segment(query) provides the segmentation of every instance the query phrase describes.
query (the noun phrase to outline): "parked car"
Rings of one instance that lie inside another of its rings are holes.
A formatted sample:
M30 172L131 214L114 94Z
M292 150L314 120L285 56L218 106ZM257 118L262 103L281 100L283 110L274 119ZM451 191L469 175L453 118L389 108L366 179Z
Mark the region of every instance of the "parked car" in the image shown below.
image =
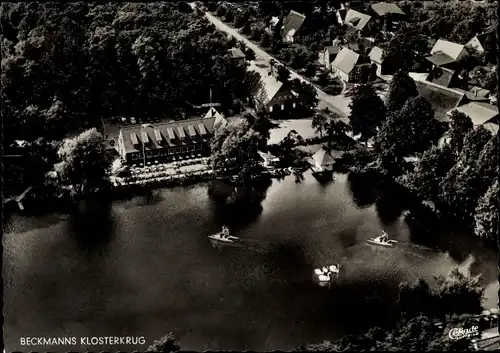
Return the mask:
M125 117L121 117L121 119L120 119L122 124L127 124L128 122L126 118Z
M131 116L130 121L132 124L137 124L137 122L135 118L133 116L132 118Z

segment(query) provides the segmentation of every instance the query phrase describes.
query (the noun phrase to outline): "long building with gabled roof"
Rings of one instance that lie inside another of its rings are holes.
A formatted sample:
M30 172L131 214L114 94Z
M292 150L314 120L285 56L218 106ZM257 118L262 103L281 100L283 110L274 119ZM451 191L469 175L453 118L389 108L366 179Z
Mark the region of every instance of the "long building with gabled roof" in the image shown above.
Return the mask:
M144 158L143 151L145 152L146 162L151 161L170 161L178 159L186 159L209 155L209 141L217 129L223 127L227 124L227 120L212 107L205 117L201 118L150 124L144 125L137 125L122 127L118 137L118 151L121 157L129 164L138 164L143 163Z

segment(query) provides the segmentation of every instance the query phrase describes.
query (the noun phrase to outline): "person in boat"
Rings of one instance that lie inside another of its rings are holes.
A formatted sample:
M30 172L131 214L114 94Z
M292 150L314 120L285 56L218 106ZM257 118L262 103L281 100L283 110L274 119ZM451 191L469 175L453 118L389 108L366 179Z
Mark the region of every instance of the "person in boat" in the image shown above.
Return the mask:
M224 225L223 227L222 225L222 231L221 238L225 239L229 237L229 231L228 227Z
M380 241L383 242L387 243L389 239L388 235L386 235L388 234L384 232L384 234L380 237Z

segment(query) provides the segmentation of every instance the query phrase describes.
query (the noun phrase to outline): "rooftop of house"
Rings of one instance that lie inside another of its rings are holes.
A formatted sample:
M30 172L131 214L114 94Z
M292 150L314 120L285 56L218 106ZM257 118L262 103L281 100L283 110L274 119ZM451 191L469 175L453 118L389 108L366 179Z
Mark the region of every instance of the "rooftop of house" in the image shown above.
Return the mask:
M273 16L270 21L270 25L273 27L277 25L279 21L279 17L275 16Z
M372 61L378 64L382 64L382 59L384 51L380 47L376 46L372 48L368 55L371 61Z
M464 93L469 101L489 101L490 99L490 91L486 89L476 86L474 86L468 90L458 89L460 88L454 88L457 90Z
M487 103L481 102L471 102L450 110L446 113L450 116L454 110L462 113L470 117L474 125L481 125L487 123L499 123L495 119L499 115L498 107Z
M495 31L490 29L482 33L476 35L468 41L465 45L466 49L467 48L471 47L481 52L485 50L484 46L486 45L488 41L491 41L493 44L495 40Z
M284 20L283 23L283 34L286 35L293 36L300 28L305 20L305 15L299 13L293 10L290 11L290 12Z
M362 13L355 10L349 9L346 14L344 22L347 25L361 31L367 24L371 17L371 16Z
M335 163L335 160L333 156L327 151L323 148L320 148L312 157L313 160L316 165L321 166L331 165L331 164Z
M457 60L464 49L464 45L459 44L445 40L441 39L439 39L434 45L432 49L431 50L431 54L439 53L440 52L445 54L452 58L452 59L456 61Z
M449 87L453 78L454 72L455 71L445 68L439 67L435 67L432 71L427 78L428 81L441 86L448 87Z
M325 53L327 50L329 54L332 55L338 54L338 53L341 49L341 47L337 45L334 45L330 46L326 46L325 49Z
M141 152L144 144L144 151L153 150L168 147L182 146L182 140L191 142L202 141L220 125L228 122L212 107L209 113L212 112L211 117L193 119L143 125L134 125L122 127L120 131L120 135L123 139L123 145L126 153Z
M335 59L332 64L333 67L347 74L349 74L353 70L357 63L360 57L360 55L352 50L348 48L344 47L337 55Z
M342 20L344 20L346 16L347 12L348 11L344 8L342 8L337 10L337 14L339 15Z
M392 3L383 2L379 2L379 3L372 4L371 6L374 12L378 14L380 16L384 16L388 14L391 14L406 15L396 4Z
M457 107L463 102L465 94L461 92L432 83L433 82L415 80L415 83L420 96L421 96L430 102L435 112L435 119L442 121L449 121L447 112L452 109Z
M230 54L233 59L245 58L245 56L243 52L238 48L232 48L228 50Z
M455 62L456 60L445 53L441 51L437 51L429 56L426 56L426 60L437 66L441 66L449 64Z

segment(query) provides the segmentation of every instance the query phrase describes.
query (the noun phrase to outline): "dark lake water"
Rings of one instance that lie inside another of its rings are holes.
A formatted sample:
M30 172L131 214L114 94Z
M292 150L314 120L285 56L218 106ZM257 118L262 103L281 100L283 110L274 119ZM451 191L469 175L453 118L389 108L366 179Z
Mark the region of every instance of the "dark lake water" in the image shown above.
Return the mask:
M109 203L85 203L70 215L53 213L40 216L12 215L6 224L4 237L5 329L6 350L63 352L96 348L78 346L20 347L20 337L103 336L145 336L147 345L172 331L186 350L225 349L245 350L285 350L301 344L332 340L383 318L396 299L393 288L401 281L447 273L454 265L475 275L481 273L486 290L485 308L496 306L496 253L484 247L472 236L456 231L443 232L435 237L443 250L435 251L414 242L402 217L385 218L387 232L401 243L394 249L375 249L364 243L368 238L379 234L383 226L375 206L360 208L353 202L352 191L359 188L340 174L335 182L323 185L307 174L303 183L296 184L293 175L271 184L262 203L262 212L242 211L222 207L209 196L207 184L173 189L156 189L150 195ZM321 288L313 282L313 268L335 262L343 264L341 277L333 288ZM228 224L233 232L244 240L239 246L216 248L205 237L219 230L222 224ZM145 350L145 346L111 346L99 350ZM369 179L361 184L363 195L369 194Z

